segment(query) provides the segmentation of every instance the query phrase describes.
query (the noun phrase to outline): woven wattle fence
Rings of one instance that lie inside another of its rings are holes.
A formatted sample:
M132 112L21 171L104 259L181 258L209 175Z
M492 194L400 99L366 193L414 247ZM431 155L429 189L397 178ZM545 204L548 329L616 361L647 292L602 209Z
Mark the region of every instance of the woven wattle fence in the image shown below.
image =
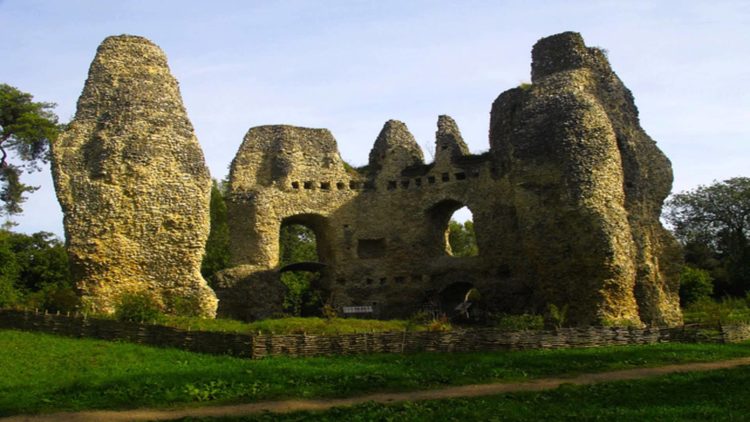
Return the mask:
M524 331L509 331L491 328L460 329L442 332L416 331L363 333L328 335L290 334L245 334L186 330L153 324L126 323L112 320L87 318L83 316L51 314L35 311L0 310L0 329L13 329L48 333L71 337L126 341L146 345L177 348L200 353L228 355L246 358L260 358L279 355L294 356L312 356L375 353L448 352L458 352L607 346L672 342L698 342L731 343L750 339L750 325L725 325L719 330L703 330L696 326L635 328L612 327L565 328L554 330Z

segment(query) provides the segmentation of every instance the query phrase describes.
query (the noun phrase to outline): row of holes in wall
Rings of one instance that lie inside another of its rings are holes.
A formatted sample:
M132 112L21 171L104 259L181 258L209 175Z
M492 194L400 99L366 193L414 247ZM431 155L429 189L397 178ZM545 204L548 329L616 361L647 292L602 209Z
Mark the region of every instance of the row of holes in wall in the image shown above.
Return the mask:
M299 181L295 181L290 184L294 190L302 188L309 190L316 188L323 190L331 190L332 186L331 182L319 182L319 184L313 181L305 181L301 183ZM352 190L366 189L370 189L374 188L370 182L361 183L356 181L349 181L348 188ZM467 179L467 174L463 172L458 172L453 175L455 180L460 181ZM440 177L440 182L448 182L452 179L450 173L442 173ZM435 184L438 180L436 176L426 176L426 183L430 185ZM412 184L412 180L403 180L399 183L403 189L409 188ZM388 181L387 190L395 190L398 185L398 181ZM422 178L415 178L413 181L413 187L420 187L424 184ZM343 182L337 182L335 185L337 190L343 190L347 188L347 184ZM475 170L470 173L470 177L475 178L479 177L479 170Z
M453 175L454 180L459 181L467 180L467 174L464 172L458 172ZM447 182L451 181L451 174L446 172L440 175L440 182ZM413 186L418 188L423 186L423 180L421 177L413 179ZM437 176L426 176L426 183L430 185L437 183ZM401 188L408 189L412 184L412 180L402 180L400 183ZM398 186L398 181L388 181L387 188L389 190L395 190ZM472 171L469 175L473 178L478 178L480 174L478 169Z
M399 276L391 277L369 278L364 278L364 284L369 286L378 285L383 286L389 283L389 282L397 284L404 284L408 279L413 283L421 283L423 280L423 276L419 275L413 275L411 276ZM337 283L341 285L345 285L347 283L347 279L342 278L337 279Z

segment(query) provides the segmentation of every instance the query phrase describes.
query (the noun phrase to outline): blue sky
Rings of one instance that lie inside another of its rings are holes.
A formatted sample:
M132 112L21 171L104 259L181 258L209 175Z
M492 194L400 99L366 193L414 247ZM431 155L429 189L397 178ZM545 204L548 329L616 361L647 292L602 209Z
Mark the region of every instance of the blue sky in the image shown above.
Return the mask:
M128 33L148 37L166 52L213 177L222 178L246 131L252 126L279 123L331 129L344 159L355 165L362 165L384 121L394 118L405 122L421 145L432 145L438 114L449 114L457 121L472 152L486 151L490 104L501 92L529 80L531 47L539 38L567 30L580 31L589 45L607 48L612 67L634 94L643 126L674 163L675 192L735 176L750 176L750 2L742 1L370 1L188 1L0 0L0 80L34 95L36 100L55 102L61 121L70 121L98 44L108 35ZM48 169L25 179L41 188L29 198L16 230L27 232L46 230L62 235L62 216L55 198Z

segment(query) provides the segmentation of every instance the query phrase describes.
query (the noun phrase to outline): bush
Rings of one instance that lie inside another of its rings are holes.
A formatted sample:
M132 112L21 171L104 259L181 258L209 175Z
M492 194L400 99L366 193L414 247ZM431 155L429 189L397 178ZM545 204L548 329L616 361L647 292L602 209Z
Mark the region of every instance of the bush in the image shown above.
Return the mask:
M680 275L680 286L679 290L680 302L683 307L697 302L703 299L708 298L713 294L713 279L708 271L688 266L684 266Z
M515 315L501 314L493 317L493 325L497 328L514 331L525 330L540 330L544 328L544 320L541 315L527 314Z
M163 317L162 308L159 302L153 295L146 292L133 292L122 294L117 302L115 312L115 318L120 321L137 322L161 320Z
M76 310L80 307L80 298L72 287L51 284L49 285L44 285L41 290L26 294L20 302L26 308L43 309L52 312L72 312Z
M686 323L696 323L711 326L719 326L731 323L750 323L750 310L746 301L742 299L730 298L726 298L719 302L713 300L709 298L704 298L685 308L684 312Z

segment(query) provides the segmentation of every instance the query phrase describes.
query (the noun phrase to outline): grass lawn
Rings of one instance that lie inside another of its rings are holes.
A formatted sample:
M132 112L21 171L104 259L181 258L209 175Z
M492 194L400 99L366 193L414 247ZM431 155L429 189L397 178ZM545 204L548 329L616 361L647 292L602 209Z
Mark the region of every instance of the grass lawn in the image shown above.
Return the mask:
M345 397L376 391L402 391L482 382L509 381L675 363L717 360L750 355L750 343L730 345L702 344L670 344L582 349L569 349L484 353L431 354L425 353L404 355L390 354L309 358L291 358L277 357L254 361L229 357L205 355L178 350L86 339L72 339L36 333L0 329L0 415L67 410L181 406L193 403L226 403L288 398Z
M402 320L378 320L372 319L338 318L328 319L313 317L290 317L257 321L249 323L230 319L210 319L191 317L163 316L159 323L177 328L208 331L232 332L254 334L260 332L266 334L345 334L350 333L400 331L408 330L415 331L424 331L427 327L423 324L415 324Z
M367 421L603 421L737 421L750 419L750 366L737 369L678 374L643 380L615 382L585 386L564 386L552 391L540 393L516 393L468 399L435 400L419 402L410 402L394 405L365 404L349 408L339 408L324 412L300 412L284 415L260 415L240 418L204 419L184 419L184 421L344 421L348 422Z

